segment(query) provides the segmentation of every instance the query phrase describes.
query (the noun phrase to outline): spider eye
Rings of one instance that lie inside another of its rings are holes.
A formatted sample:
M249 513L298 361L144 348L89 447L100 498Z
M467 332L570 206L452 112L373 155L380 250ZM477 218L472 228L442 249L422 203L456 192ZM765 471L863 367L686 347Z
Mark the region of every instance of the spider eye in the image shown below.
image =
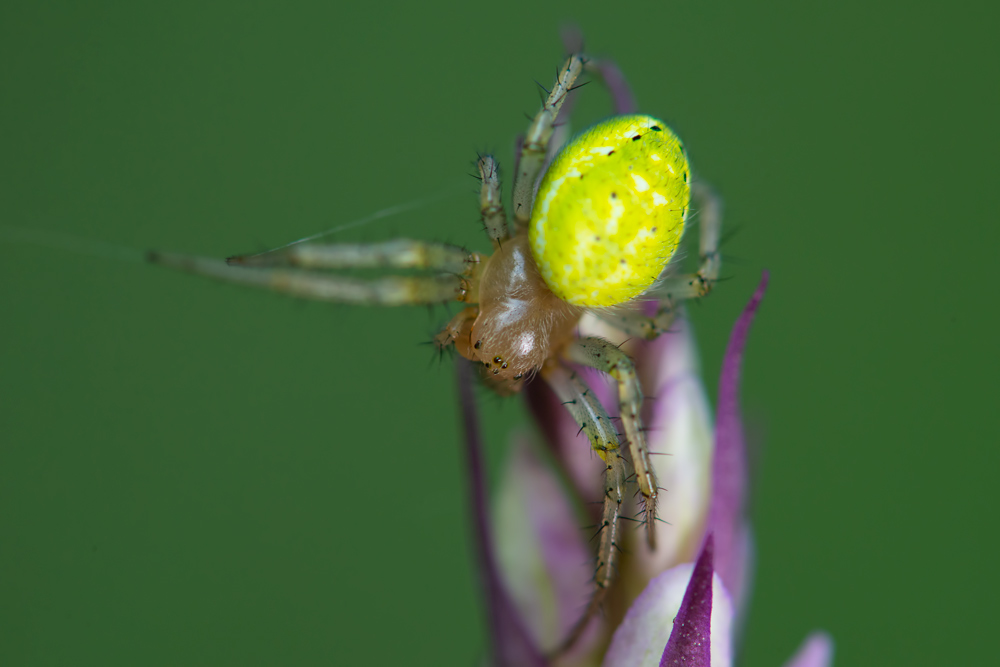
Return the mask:
M530 248L547 286L564 301L581 306L608 306L623 303L641 294L656 280L676 250L683 232L690 199L689 168L681 141L660 120L644 115L617 116L596 124L569 142L559 153L542 179L533 207L529 231Z

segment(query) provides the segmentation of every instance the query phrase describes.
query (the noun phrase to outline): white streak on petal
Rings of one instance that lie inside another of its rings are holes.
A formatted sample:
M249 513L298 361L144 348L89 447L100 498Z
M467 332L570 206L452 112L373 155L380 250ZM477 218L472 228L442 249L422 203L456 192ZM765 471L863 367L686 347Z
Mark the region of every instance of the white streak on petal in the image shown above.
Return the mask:
M808 636L794 656L786 663L784 667L830 667L833 663L834 644L832 639L827 633L820 631L815 631Z
M615 632L604 661L604 667L658 667L673 627L673 620L678 611L693 570L693 564L687 563L670 569L653 579L629 609L622 623ZM732 663L731 654L731 631L732 609L730 599L718 576L714 576L712 592L711 643L712 667L730 667Z

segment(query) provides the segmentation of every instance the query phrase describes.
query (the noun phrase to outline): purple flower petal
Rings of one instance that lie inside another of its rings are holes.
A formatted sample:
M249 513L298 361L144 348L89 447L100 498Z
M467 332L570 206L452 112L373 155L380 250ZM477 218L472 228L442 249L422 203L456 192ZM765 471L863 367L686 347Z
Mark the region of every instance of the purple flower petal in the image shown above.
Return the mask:
M691 667L711 667L711 626L713 567L713 537L709 535L697 561L678 613L673 622L673 628L660 662L660 667L683 665Z
M720 380L716 421L716 438L712 474L713 494L707 530L714 535L716 544L716 570L733 598L737 610L741 609L744 601L749 557L749 534L745 523L744 510L747 482L747 467L745 445L739 401L739 387L743 352L752 321L766 289L769 273L765 271L753 296L734 326L723 362Z
M783 667L831 667L833 660L834 647L832 638L826 633L821 631L814 631L804 641L794 656Z
M694 589L702 591L696 602L706 603L699 581L704 585L705 573L704 568L696 575L696 564L686 563L667 570L653 579L628 610L623 621L615 632L605 658L604 667L655 667L661 664L668 642L674 634L682 632L680 611L687 605L690 622L692 605L686 601L688 596L694 596ZM707 577L712 583L710 606L710 621L703 617L703 621L710 622L711 663L715 667L729 667L731 663L731 637L732 605L728 594L717 576L712 577L710 564L704 561L704 551L699 565L709 565ZM692 626L688 623L682 626L690 631ZM701 664L688 662L683 664Z
M541 460L524 435L515 439L494 505L495 513L497 556L507 589L520 611L536 644L546 651L554 650L569 634L592 595L593 558L578 518L552 468ZM590 624L588 633L572 648L571 655L578 655L591 648L589 639L596 638L598 624Z
M543 667L548 663L529 635L522 620L503 585L494 554L487 501L488 497L473 387L471 362L459 358L456 364L457 387L462 409L466 452L468 463L474 542L479 558L479 572L487 607L487 614L492 642L492 664L504 667L508 666Z

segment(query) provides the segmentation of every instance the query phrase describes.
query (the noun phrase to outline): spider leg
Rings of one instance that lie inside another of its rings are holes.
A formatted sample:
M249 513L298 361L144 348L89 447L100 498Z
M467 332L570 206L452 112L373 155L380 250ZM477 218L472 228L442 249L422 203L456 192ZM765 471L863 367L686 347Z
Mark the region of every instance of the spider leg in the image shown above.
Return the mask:
M658 296L655 313L651 315L629 308L594 311L599 318L632 336L651 340L666 332L673 323L682 301L704 297L709 294L718 280L721 268L721 257L719 250L722 222L722 202L718 195L706 183L695 181L692 185L692 197L695 202L694 208L699 211L700 263L696 273L669 276L651 290L650 294Z
M584 61L584 69L601 80L611 97L615 115L632 114L637 112L637 107L627 82L616 64L612 61L604 59L600 60L587 56ZM547 171L553 160L572 135L571 115L580 91L574 89L567 97L554 128L540 173ZM564 44L571 53L582 52L582 36L576 41L570 36L564 38ZM541 180L536 178L533 196L537 195L537 186ZM520 141L515 150L519 153L521 149Z
M593 368L609 375L617 381L620 416L624 427L639 488L645 502L644 510L647 540L651 549L655 549L655 529L656 505L658 486L651 462L640 415L643 398L641 387L634 363L631 358L616 346L606 340L594 336L574 340L566 349L566 356L569 360Z
M566 97L583 68L584 58L579 53L570 56L562 68L553 87L541 109L532 120L521 147L513 189L513 201L515 224L518 230L526 228L531 215L531 206L535 181L541 171L545 158L549 141L553 132L553 124Z
M719 251L719 240L721 235L722 215L722 200L706 183L694 182L691 189L696 208L699 212L700 262L697 273L669 277L655 289L657 293L665 294L668 298L676 300L698 298L708 295L719 277L721 266L721 257Z
M614 577L615 560L620 534L620 517L627 474L627 464L620 453L617 433L606 411L583 380L574 372L556 363L549 363L542 368L541 374L567 408L589 438L593 449L605 463L604 501L600 529L600 540L595 577L596 590L586 609L556 653L563 653L576 642L599 609Z
M482 184L480 194L480 212L486 231L496 250L504 240L510 237L506 215L501 199L500 185L497 162L492 155L487 155L480 158L477 163L480 179Z
M595 74L600 77L611 96L615 115L620 115L637 113L639 107L623 74L615 62L608 59L595 59L587 62L587 71Z
M585 69L600 78L611 96L615 115L620 115L637 113L638 107L630 88L622 72L614 61L606 58L600 58L588 57L585 62ZM580 53L585 52L583 34L577 26L570 26L561 31L562 43L569 53Z
M234 256L226 260L229 265L247 267L294 267L306 269L386 268L401 269L429 269L453 273L463 273L467 263L473 259L469 252L459 247L446 244L401 238L377 243L355 244L348 243L332 244L317 244L301 243L258 254Z
M465 281L461 275L447 274L432 276L390 276L369 280L307 272L298 270L254 268L230 265L222 260L172 253L149 252L148 258L151 262L176 269L232 283L262 288L303 298L342 303L391 306L415 304L430 304L463 299Z
M476 358L472 351L471 333L473 324L479 313L479 307L471 306L465 308L453 317L434 338L434 343L441 351L451 345L455 345L456 351L468 360Z
M664 297L656 303L657 308L653 315L648 315L640 310L636 310L630 307L624 307L591 311L601 320L624 332L630 336L647 340L653 340L667 331L672 324L676 316L677 306L671 299Z
M584 69L601 80L612 99L614 115L637 113L637 107L629 87L622 73L613 61L584 56ZM572 125L570 119L576 102L580 94L578 85L569 92L554 125L540 173L546 172L558 153L572 136ZM564 45L569 53L584 53L582 36L577 29L569 29L563 33ZM520 154L524 137L520 137L515 148L515 156ZM536 196L540 178L536 178L533 186L532 199Z

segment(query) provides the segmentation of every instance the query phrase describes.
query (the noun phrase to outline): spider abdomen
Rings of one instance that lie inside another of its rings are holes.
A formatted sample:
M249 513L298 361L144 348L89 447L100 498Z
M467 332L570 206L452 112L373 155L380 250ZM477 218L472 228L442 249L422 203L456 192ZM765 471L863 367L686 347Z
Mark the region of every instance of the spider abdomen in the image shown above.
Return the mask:
M544 176L534 202L529 230L530 248L546 285L562 300L578 306L608 306L624 303L643 293L656 280L676 250L683 233L690 197L690 171L682 144L663 122L646 115L617 116L598 123L576 137L560 151Z

